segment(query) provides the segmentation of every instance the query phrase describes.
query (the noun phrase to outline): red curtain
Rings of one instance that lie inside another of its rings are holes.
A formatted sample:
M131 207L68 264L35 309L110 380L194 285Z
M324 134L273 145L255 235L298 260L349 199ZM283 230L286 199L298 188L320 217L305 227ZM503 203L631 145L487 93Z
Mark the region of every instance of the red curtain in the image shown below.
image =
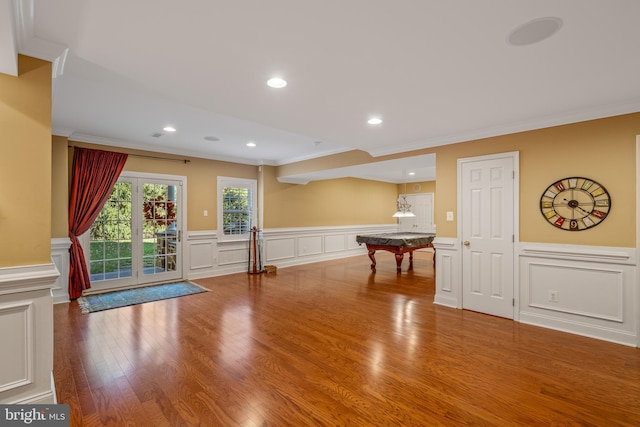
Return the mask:
M99 214L110 195L127 159L127 154L75 147L74 150L69 208L69 236L71 240L69 280L69 298L75 299L81 296L83 290L91 287L89 276L82 247L79 242L78 237L88 231Z

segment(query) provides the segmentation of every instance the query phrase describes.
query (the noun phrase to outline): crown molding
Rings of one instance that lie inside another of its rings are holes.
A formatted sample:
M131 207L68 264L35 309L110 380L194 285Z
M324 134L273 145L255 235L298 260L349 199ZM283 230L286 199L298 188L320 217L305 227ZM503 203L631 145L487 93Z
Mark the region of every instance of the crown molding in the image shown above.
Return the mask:
M628 102L593 108L588 108L560 113L554 115L544 116L525 121L508 123L492 127L451 134L405 144L400 144L367 151L371 156L376 157L413 151L486 138L564 125L633 113L640 112L640 98Z
M66 60L68 53L68 47L60 44L41 39L35 36L34 23L34 0L13 0L15 29L18 53L24 55L48 61L52 63L52 77L55 78L63 74Z

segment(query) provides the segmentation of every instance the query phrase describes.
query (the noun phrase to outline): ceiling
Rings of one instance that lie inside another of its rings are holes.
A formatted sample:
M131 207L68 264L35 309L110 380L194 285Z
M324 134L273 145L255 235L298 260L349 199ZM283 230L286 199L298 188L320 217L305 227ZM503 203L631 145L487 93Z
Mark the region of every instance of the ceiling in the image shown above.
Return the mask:
M549 0L527 1L499 0L402 0L248 1L192 0L187 4L173 0L0 0L0 71L15 75L15 52L54 61L53 133L79 141L252 164L279 165L351 150L363 150L375 157L491 136L640 111L640 24L640 2L636 0ZM411 180L435 179L433 156L414 160L292 177L291 182L347 175L400 183L411 168L422 171ZM547 17L557 18L559 32L537 43L520 45L509 42L510 33L528 22ZM268 87L265 82L275 75L287 79L288 85L280 90ZM379 126L366 123L373 116L383 119ZM162 129L169 124L178 130L170 134ZM394 169L394 179L379 174Z

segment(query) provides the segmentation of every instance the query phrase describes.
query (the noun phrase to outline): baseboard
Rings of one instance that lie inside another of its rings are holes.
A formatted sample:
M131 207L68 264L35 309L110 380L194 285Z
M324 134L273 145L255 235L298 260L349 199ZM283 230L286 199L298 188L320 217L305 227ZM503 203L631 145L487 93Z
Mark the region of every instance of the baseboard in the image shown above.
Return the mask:
M520 312L520 323L522 323L546 328L602 340L629 346L636 347L637 339L635 334L625 332L609 328L596 326L585 323L560 319L549 316L534 313Z
M6 404L28 405L39 404L56 404L57 400L53 391L49 391L42 393L38 394L7 403Z
M457 305L457 299L455 298L451 298L443 296L436 295L434 299L434 304L448 307L453 308L458 308Z

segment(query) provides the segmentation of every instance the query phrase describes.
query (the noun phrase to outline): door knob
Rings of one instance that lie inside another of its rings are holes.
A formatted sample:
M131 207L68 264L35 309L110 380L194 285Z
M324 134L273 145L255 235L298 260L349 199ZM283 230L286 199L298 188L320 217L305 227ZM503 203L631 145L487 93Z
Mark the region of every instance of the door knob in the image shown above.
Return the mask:
M464 246L470 246L470 242L469 241L465 241L463 242Z

